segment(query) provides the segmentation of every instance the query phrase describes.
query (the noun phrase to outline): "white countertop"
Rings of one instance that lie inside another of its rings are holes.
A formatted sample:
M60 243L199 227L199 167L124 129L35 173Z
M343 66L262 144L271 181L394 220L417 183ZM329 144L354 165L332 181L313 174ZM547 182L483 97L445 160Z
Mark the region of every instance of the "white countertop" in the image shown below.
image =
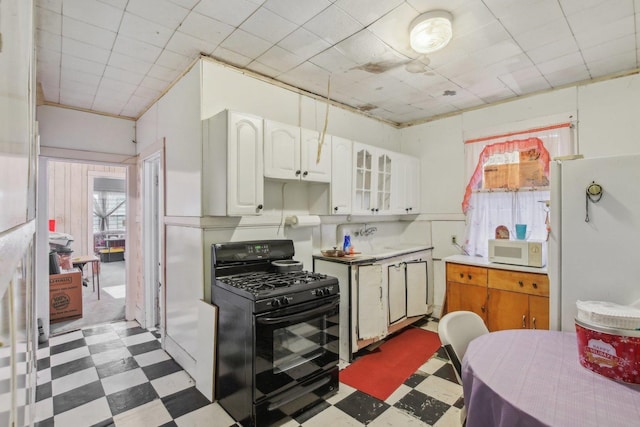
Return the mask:
M319 259L348 264L368 263L422 251L430 250L434 248L431 246L412 244L398 244L382 247L374 251L355 255L347 255L343 257L326 257L320 254L313 254L314 258Z
M525 272L543 274L547 274L547 266L540 268L515 265L490 262L488 258L464 255L453 255L443 259L447 262L471 265L496 269L508 270Z

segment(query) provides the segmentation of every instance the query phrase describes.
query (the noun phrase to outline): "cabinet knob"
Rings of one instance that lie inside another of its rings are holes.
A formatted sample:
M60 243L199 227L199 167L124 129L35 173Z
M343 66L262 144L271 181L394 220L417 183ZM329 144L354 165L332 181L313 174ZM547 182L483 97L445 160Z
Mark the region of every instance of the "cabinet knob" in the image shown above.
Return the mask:
M378 212L380 210L377 208L375 208L375 212Z
M371 208L371 212L374 213L375 211L375 209L373 208Z
M523 281L519 280L521 281L518 281L518 283L520 287L523 287L524 284Z
M409 208L407 208L404 210L408 213L409 212Z
M523 315L522 318L522 328L526 328L526 315Z
M257 210L261 210L263 209L263 205L261 204L260 203L257 207Z
M482 313L485 313L486 309L487 308L483 305L482 307L481 305L481 309Z
M538 286L537 283L532 283L533 288L536 289L537 289Z
M468 274L468 279L471 280L472 279L472 275L470 274Z
M338 207L336 207L338 206L334 207L334 211L337 212L338 211Z
M464 276L464 274L462 273L460 273L460 278L463 278Z
M296 176L299 176L301 174L301 170L297 170L295 173Z
M412 211L412 207L409 207L409 211Z
M304 171L303 175L302 173L303 177L306 177L308 175L308 171Z

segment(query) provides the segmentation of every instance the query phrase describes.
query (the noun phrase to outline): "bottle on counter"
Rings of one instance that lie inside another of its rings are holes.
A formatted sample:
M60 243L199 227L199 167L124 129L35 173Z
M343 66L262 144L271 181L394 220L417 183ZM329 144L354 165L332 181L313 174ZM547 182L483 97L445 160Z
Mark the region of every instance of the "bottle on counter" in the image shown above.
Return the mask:
M351 245L350 233L346 233L344 237L343 246L343 250L346 254L350 253Z

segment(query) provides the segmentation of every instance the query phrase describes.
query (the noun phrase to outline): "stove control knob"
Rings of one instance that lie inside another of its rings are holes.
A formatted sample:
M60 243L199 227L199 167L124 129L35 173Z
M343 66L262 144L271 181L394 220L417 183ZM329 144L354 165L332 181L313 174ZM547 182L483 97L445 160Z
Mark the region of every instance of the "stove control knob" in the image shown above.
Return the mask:
M318 297L320 297L324 295L323 289L318 289L316 290L315 291L315 295Z
M288 301L287 297L283 297L280 302L281 305L288 305L289 303L289 299Z
M329 288L325 288L324 290L324 294L327 295L331 295L331 289Z
M281 303L280 300L276 299L273 299L271 303L272 307L279 307Z

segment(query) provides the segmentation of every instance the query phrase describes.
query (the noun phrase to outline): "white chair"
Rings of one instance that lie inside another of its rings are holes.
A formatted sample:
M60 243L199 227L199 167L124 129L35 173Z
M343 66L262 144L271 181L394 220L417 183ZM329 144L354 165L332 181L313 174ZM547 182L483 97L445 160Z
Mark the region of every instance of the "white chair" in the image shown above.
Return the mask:
M468 311L456 311L445 314L440 320L438 326L438 333L441 343L452 363L459 384L462 385L462 380L461 363L468 346L473 339L489 332L481 317L476 313ZM463 406L460 416L462 425L465 425L466 415L466 411Z

